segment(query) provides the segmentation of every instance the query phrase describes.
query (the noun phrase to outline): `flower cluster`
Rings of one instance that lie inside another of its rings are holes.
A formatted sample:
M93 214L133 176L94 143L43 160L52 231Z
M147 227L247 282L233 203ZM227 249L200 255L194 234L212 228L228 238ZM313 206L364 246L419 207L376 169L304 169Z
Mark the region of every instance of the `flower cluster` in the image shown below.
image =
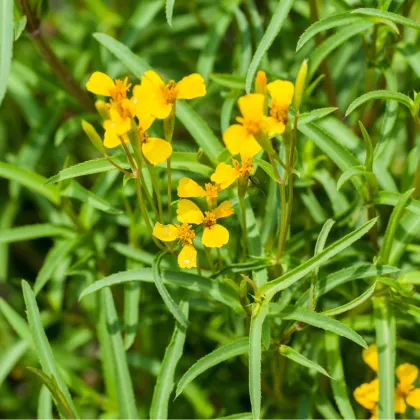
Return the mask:
M238 105L242 116L235 118L239 124L232 124L223 134L223 140L226 146L232 155L240 154L243 161L254 156L260 151L264 142L263 138L270 138L277 134L282 134L285 130L288 117L288 108L292 101L294 93L294 87L293 83L289 81L279 80L266 84L266 77L264 72L260 71L257 76L256 87L257 93L250 93L239 98ZM271 99L268 104L266 91L268 91Z
M183 78L180 82L176 83L171 80L166 84L156 72L150 70L145 72L141 79L141 83L133 87L132 96L128 99L128 93L131 88L127 77L123 80L113 80L106 74L99 72L94 72L86 84L86 88L92 93L110 98L109 102L105 104L101 102L97 105L105 119L103 126L105 130L104 143L105 148L113 148L130 141L129 134L133 127L138 131L142 152L148 161L154 165L164 162L172 155L172 145L164 139L148 136L147 131L156 119L167 119L173 111L177 99L191 99L206 95L206 88L202 76L198 74L193 74Z
M415 388L414 383L417 378L420 370L415 366L405 362L397 367L395 373L399 381L394 392L394 409L396 413L405 413L408 405L420 410L420 388ZM371 418L376 420L377 416L379 397L379 379L377 378L370 382L362 384L354 390L354 397L358 403L373 413ZM376 345L370 345L367 349L363 350L363 360L376 372L378 372L378 353Z

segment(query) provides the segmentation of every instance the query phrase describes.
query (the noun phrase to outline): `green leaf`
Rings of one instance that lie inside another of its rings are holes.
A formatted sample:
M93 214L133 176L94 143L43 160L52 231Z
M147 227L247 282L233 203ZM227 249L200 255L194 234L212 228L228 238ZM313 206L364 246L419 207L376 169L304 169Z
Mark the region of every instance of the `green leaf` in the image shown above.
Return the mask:
M53 418L52 409L52 401L51 394L47 387L44 384L41 388L38 400L37 419L49 420Z
M119 322L112 294L109 288L107 288L101 291L101 296L105 311L108 331L115 372L116 384L120 417L124 419L133 419L137 418L137 412L135 402L135 398L125 354L123 342L121 335Z
M253 161L273 180L277 183L278 182L273 168L271 164L264 160L259 158L254 158Z
M32 171L13 165L4 162L0 162L0 177L14 181L43 196L55 204L60 204L60 197L58 189L53 186L45 186L46 178Z
M63 418L70 419L78 418L75 417L72 408L68 403L65 396L59 387L53 375L50 377L41 371L35 368L29 367L27 369L38 376L42 381L49 391L53 397L58 410Z
M172 27L172 21L173 11L175 3L175 0L166 0L165 12L168 25L171 27Z
M61 195L67 197L74 198L84 202L99 210L103 211L110 214L122 214L124 211L113 208L108 202L91 191L88 190L81 185L77 181L72 181L61 191Z
M322 108L316 109L306 113L299 114L298 123L298 125L303 125L321 119L330 114L336 111L339 108L333 107L325 107L327 108ZM291 118L291 126L293 126L294 118L295 117Z
M388 191L379 191L373 199L373 203L379 205L385 205L396 206L398 203L404 196L403 194L396 193ZM420 201L408 198L407 203L405 208L411 212L416 214L420 216Z
M373 299L376 338L376 342L378 349L379 368L378 372L379 382L379 389L378 418L382 419L395 418L394 409L395 369L396 347L396 320L392 308L384 298Z
M249 338L249 391L253 417L254 420L260 420L261 402L261 356L262 348L261 350L263 324L268 312L269 307L267 303L263 303L260 307L260 303L253 303L253 315L251 319ZM258 308L258 314L254 315L255 308Z
M183 328L187 328L188 325L188 321L181 310L171 297L163 282L160 271L160 262L167 252L161 252L156 258L153 264L153 275L155 284L157 289L168 309L177 321L180 323Z
M249 339L247 337L238 339L215 350L200 359L193 365L186 372L179 381L176 391L176 398L181 394L186 386L198 376L210 368L233 357L248 353L249 345Z
M315 362L307 358L300 353L293 349L293 348L286 345L280 345L279 350L280 354L297 363L308 368L309 369L313 369L322 374L332 379L328 372L321 366Z
M327 58L330 54L333 51L341 45L346 41L352 37L362 32L364 32L373 26L373 22L366 22L360 23L352 24L342 29L322 42L312 53L310 56L309 65L309 73L308 77L311 78L321 64L323 60Z
M54 272L62 263L65 258L78 244L80 240L80 237L76 237L67 241L62 241L55 244L48 252L43 265L38 273L37 277L34 284L33 289L36 296L51 278Z
M348 169L341 175L337 182L337 190L340 190L343 185L352 178L356 176L362 176L366 178L369 183L373 186L377 186L377 182L375 174L371 172L366 170L364 166L356 166Z
M366 223L359 228L332 244L317 255L313 257L294 269L286 273L280 277L265 284L261 288L261 293L265 294L266 299L270 299L279 291L289 287L314 269L346 248L366 234L373 226L376 223L377 219L375 218Z
M335 308L323 311L322 314L329 316L335 316L351 310L356 307L360 305L367 300L372 296L376 288L376 282L374 282L365 292L356 298L349 302L345 304Z
M326 332L325 337L325 349L327 357L328 370L335 380L331 381L331 386L336 404L340 412L344 419L356 419L348 394L340 350L340 341L339 336L330 332Z
M107 49L129 69L136 77L140 78L143 74L143 73L151 68L148 63L135 54L126 46L120 42L109 36L103 33L97 33L99 32L93 34L93 37Z
M14 27L14 41L17 41L20 37L25 29L27 22L27 17L24 15L18 18L15 18Z
M2 0L0 4L0 105L2 102L6 91L8 78L12 59L13 44L14 38L14 29L13 10L14 4L13 0Z
M29 327L27 323L16 310L15 310L2 298L0 298L0 311L6 319L10 325L21 339L25 341L28 345L32 347L34 345Z
M248 94L251 90L251 87L254 76L265 54L270 47L274 40L278 35L292 7L294 0L279 0L273 15L260 43L259 44L250 64L246 78L246 91Z
M141 283L128 283L124 285L124 329L125 333L124 340L124 347L126 351L132 346L136 337L136 332L138 327L139 317L139 310L141 295Z
M377 91L372 91L362 95L353 101L349 106L346 112L346 117L357 108L368 101L377 99L392 100L396 101L406 106L412 112L413 102L408 96L398 92L394 92L385 90L375 90Z
M189 132L196 142L198 146L202 148L204 152L212 161L216 162L219 155L223 149L222 144L209 127L207 123L200 117L190 105L182 101L178 101L176 105L176 116L182 123Z
M398 14L382 10L370 8L359 8L352 11L351 13L360 15L371 16L382 19L386 19L398 24L400 24L413 29L420 30L420 23L414 21Z
M359 16L352 15L347 12L343 12L328 17L320 20L314 23L306 29L304 33L299 38L296 49L296 52L302 48L307 42L320 32L328 30L337 27L342 27L346 25L355 24L359 24L367 21L366 19Z
M236 75L227 74L213 73L210 77L211 80L224 87L226 87L232 89L245 90L245 77Z
M183 271L172 271L164 270L161 274L164 283L179 286L208 296L230 307L239 313L243 314L243 309L236 294L230 287L225 284ZM114 285L132 281L138 281L154 283L153 271L149 268L141 268L117 273L104 278L97 281L82 291L79 300L88 295L105 287L109 287Z
M11 228L7 229L0 230L0 243L10 243L22 241L26 241L41 238L48 237L61 236L65 237L72 238L74 235L73 231L68 228L54 225L50 224L34 224L36 225L31 225Z
M406 193L402 194L398 202L394 208L390 218L388 222L387 228L383 240L382 245L377 258L377 263L388 264L393 244L397 229L404 211L407 202L414 191L414 189L409 189Z
M3 349L2 354L0 361L0 389L2 384L21 357L27 352L28 348L28 343L24 340L20 340L14 343L9 343L8 347Z
M248 413L246 412L244 413L240 413L231 415L224 417L220 417L217 419L222 420L252 420L253 418L252 413Z
M284 307L276 303L270 303L270 316L278 316L282 319L298 321L326 330L347 338L367 349L367 345L363 338L353 330L346 325L325 315L310 310L289 305ZM331 373L334 378L335 376Z
M170 397L173 389L175 372L178 362L182 356L186 333L186 329L177 323L175 323L175 328L170 342L166 350L154 390L153 397L150 409L150 419L168 419L168 406ZM187 323L189 308L188 302L181 302L180 306L182 315L186 322Z
M77 412L72 400L66 384L62 378L58 367L54 359L52 351L47 337L43 328L35 296L32 290L27 282L23 280L22 285L23 292L26 308L29 325L36 352L43 371L50 379L54 378L58 389L62 394L66 405L69 409L72 418L78 418Z

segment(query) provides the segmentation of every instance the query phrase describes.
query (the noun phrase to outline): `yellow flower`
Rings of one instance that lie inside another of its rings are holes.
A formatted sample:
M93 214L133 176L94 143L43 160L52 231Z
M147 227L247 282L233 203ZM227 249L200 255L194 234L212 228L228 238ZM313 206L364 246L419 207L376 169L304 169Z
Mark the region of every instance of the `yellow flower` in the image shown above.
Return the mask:
M204 215L200 208L189 200L182 199L178 203L177 218L181 223L202 224L204 225L204 229L202 237L202 244L207 247L212 248L214 247L219 248L226 244L229 240L229 233L227 229L221 225L217 224L217 219L229 216L233 214L232 203L228 200L224 201L216 208L210 211L206 211Z
M183 245L182 249L178 256L178 265L182 268L190 268L197 267L197 252L192 243L195 236L195 234L190 225L186 223L179 225L170 224L166 225L157 222L153 229L153 235L160 240L166 242L171 242L179 239Z
M94 72L89 79L86 84L87 90L95 94L104 96L111 97L114 102L119 102L126 98L127 92L131 86L128 82L127 76L123 81L118 79L114 81L109 76L104 73L100 72Z
M267 87L271 97L271 102L269 105L270 108L271 124L272 133L277 133L279 134L284 133L288 118L288 108L292 101L294 92L294 86L292 82L280 80L277 80L268 84Z
M203 77L196 73L185 77L178 83L171 80L166 84L156 72L149 70L142 75L141 84L138 93L146 104L152 115L160 119L166 119L171 113L176 99L192 99L206 95L206 88Z
M417 409L420 409L420 388L415 388L413 384L417 378L419 373L419 369L415 366L407 363L405 363L396 367L396 375L399 380L399 382L395 390L395 395L394 406L395 412L400 413L405 413L407 406L407 404Z
M378 371L378 355L377 346L378 345L374 344L368 346L368 348L363 350L362 355L364 362L376 372Z
M379 401L379 381L380 380L376 379L368 383L364 383L355 389L353 394L356 401L361 405L372 412L372 419L376 417L377 410L377 406Z
M207 202L209 209L214 208L217 202L218 193L222 189L220 185L216 184L214 185L210 183L205 183L205 189L203 188L196 182L190 178L184 177L180 179L177 190L178 197L185 198L199 197L201 198L206 197Z
M234 167L223 162L219 164L216 168L215 173L211 176L211 180L215 183L219 185L221 189L227 188L237 180L235 179L241 178L246 179L254 169L252 165L252 161L250 158L243 160L241 165L236 159L232 159Z
M131 100L125 99L119 103L118 102L118 106L111 106L109 113L109 119L104 121L103 127L105 129L104 146L108 148L114 148L120 145L121 143L120 137L122 137L125 142L128 142L128 138L125 134L131 130L132 105Z

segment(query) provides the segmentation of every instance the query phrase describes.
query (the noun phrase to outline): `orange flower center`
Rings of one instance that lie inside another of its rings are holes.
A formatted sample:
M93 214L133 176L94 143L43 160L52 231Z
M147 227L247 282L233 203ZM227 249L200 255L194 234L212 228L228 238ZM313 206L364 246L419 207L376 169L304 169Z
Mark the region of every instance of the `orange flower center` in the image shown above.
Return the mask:
M121 118L124 119L129 118L130 120L134 116L130 108L131 107L125 106L127 105L122 102L113 102L110 104L110 108L112 108L117 111Z
M247 119L241 117L237 117L236 120L242 124L247 131L253 135L254 135L258 134L261 130L261 125L260 121Z
M176 227L178 231L178 235L179 239L183 242L184 245L188 244L192 244L192 240L193 240L195 236L195 232L191 229L191 225L190 225L186 223L181 224L183 225L176 225Z
M397 394L405 398L414 387L414 385L413 384L405 383L399 382L396 389Z
M250 173L254 170L254 168L252 164L252 160L253 159L249 158L245 160L244 160L241 165L236 159L233 159L233 163L239 177L244 178L249 177Z
M177 91L176 86L176 82L172 80L170 80L167 85L163 88L163 94L166 102L169 103L174 103L176 99L176 95Z
M288 119L288 106L283 104L280 104L274 101L270 104L270 115L278 121L284 123L285 125Z
M119 80L120 79L115 80L115 87L109 90L112 98L115 102L119 102L126 98L127 94L127 92L130 88L131 86L132 85L128 83L128 79L127 77L123 80L125 81Z
M218 197L218 193L220 190L220 186L216 184L217 185L215 185L208 183L206 185L205 183L206 194L207 198L216 198Z
M143 143L147 142L149 137L145 131L139 126L138 127L138 131L140 139L140 142Z
M204 221L203 219L203 224L205 228L209 228L213 227L216 223L216 218L214 213L212 212L206 211L205 214Z

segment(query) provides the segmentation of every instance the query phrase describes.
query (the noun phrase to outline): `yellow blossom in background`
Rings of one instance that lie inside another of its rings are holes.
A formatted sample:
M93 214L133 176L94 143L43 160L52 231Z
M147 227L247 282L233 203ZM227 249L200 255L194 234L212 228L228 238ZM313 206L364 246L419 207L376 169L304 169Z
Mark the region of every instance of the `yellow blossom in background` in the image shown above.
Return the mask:
M176 100L179 99L192 99L206 95L206 88L203 77L197 73L184 77L181 81L177 83L172 80L165 84L161 77L153 70L149 70L144 73L141 80L141 84L137 92L148 108L151 114L157 118L164 119L168 117L171 113Z
M417 409L420 409L420 388L415 388L414 383L417 378L420 370L415 366L408 363L405 363L398 366L395 373L399 381L395 390L395 395L394 408L396 413L405 413L407 408L407 404Z
M294 86L291 81L277 80L270 83L266 86L271 97L271 101L269 105L270 111L272 134L279 134L284 133L288 118L288 109L292 101L294 93Z
M216 208L203 214L199 207L190 200L183 199L178 202L177 214L177 218L181 223L202 224L204 225L204 229L202 237L202 244L207 247L212 248L219 248L229 242L229 232L224 226L217 224L217 219L229 216L233 214L232 203L228 200L224 201Z
M127 76L124 80L114 80L110 77L104 73L100 72L94 72L90 77L86 84L87 90L95 94L104 96L111 97L114 102L119 102L126 98L128 92L131 86L128 82Z
M245 179L248 178L251 173L254 169L252 163L252 159L248 158L239 163L236 159L232 159L234 166L229 165L223 162L219 164L216 168L215 173L211 176L211 180L215 183L220 185L221 189L227 188L232 184L239 178Z
M362 355L364 362L376 372L378 371L378 352L376 343L368 346L368 348L363 350Z
M361 405L367 409L372 413L371 419L377 419L377 411L379 399L379 381L380 380L376 379L368 383L364 383L355 389L353 394L356 401Z
M192 243L195 236L195 234L188 223L183 223L180 225L175 225L171 224L165 225L157 222L153 229L153 235L160 240L166 242L171 242L179 239L183 245L181 251L178 256L178 265L182 268L192 268L197 267L197 252Z

